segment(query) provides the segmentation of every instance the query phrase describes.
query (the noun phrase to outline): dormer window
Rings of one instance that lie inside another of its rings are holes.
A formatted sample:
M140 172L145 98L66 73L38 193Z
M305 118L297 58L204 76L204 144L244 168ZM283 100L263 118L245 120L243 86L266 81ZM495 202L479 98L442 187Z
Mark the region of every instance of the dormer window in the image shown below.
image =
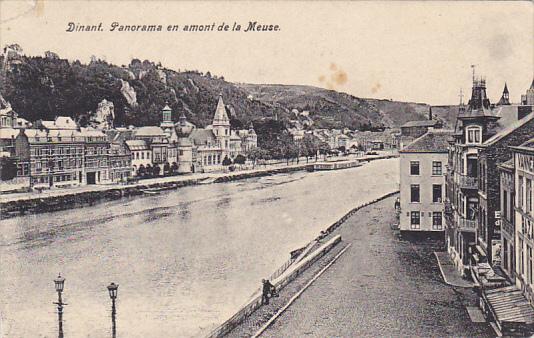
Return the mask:
M480 144L481 142L481 127L479 126L468 126L466 130L466 143L471 144Z

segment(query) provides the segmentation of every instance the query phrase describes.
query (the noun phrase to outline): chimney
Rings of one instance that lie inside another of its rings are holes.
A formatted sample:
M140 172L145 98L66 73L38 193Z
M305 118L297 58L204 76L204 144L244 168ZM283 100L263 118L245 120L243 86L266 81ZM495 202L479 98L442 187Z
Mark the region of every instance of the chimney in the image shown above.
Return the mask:
M432 120L433 118L432 112L432 108L430 105L428 116L429 120Z

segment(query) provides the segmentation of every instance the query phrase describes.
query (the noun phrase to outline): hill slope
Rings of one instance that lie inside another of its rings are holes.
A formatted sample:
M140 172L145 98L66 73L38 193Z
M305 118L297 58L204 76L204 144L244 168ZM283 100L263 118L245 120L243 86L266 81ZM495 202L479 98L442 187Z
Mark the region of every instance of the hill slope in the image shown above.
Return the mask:
M71 116L84 125L96 110L99 102L105 99L115 104L115 125L157 125L160 121L160 111L167 101L173 110L175 121L183 111L190 121L202 127L210 123L218 95L222 93L234 127L246 126L252 121L262 121L276 118L285 126L292 117L291 110L296 109L309 111L315 127L336 128L368 129L381 126L397 127L409 120L426 118L427 105L358 98L348 94L309 86L235 84L225 81L223 77L212 76L208 71L205 75L198 71L177 71L165 68L150 61L134 59L126 66L117 66L101 60L94 60L88 64L62 59L52 52L45 57L31 57L20 55L1 56L0 91L22 118L34 121L38 119L52 119L58 115Z

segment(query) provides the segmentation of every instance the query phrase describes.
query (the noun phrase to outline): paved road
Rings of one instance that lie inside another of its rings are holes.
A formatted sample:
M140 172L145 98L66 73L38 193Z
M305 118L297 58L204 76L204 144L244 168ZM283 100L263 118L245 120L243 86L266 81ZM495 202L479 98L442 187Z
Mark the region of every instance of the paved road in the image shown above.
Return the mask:
M455 289L443 283L433 252L438 244L421 244L420 240L401 239L388 225L395 222L392 210L394 197L363 209L347 221L337 232L341 234L345 242L353 243L351 248L328 270L303 293L261 337L347 337L378 336L443 337L448 336L491 337L496 335L486 323L472 323L464 306L473 304L475 300L472 290Z

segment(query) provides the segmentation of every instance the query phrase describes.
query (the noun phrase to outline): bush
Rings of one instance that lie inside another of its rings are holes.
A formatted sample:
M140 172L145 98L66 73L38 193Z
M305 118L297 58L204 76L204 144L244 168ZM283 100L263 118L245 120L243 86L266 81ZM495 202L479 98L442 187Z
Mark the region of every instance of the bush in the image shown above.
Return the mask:
M4 157L0 159L0 180L5 181L10 180L16 177L17 173L17 167L13 159Z
M234 160L234 163L237 164L245 164L246 158L246 157L241 154L239 154L239 156L238 154Z
M232 164L232 162L226 155L222 162L223 167L224 166L228 166Z

